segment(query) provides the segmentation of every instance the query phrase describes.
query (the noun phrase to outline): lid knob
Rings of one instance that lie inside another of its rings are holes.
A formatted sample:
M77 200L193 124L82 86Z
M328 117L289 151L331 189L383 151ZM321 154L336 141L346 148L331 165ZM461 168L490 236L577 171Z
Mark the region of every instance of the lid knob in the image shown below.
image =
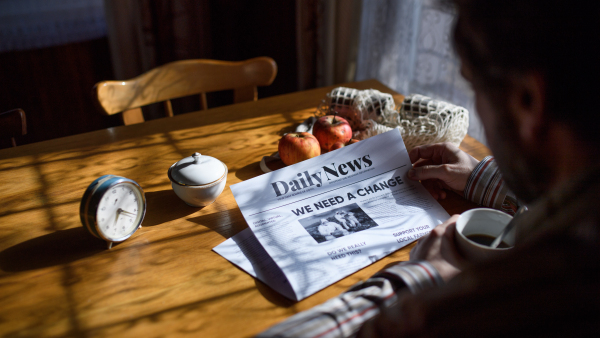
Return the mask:
M194 160L193 164L194 163L195 164L199 163L200 157L201 159L201 154L197 152L195 152L192 156Z

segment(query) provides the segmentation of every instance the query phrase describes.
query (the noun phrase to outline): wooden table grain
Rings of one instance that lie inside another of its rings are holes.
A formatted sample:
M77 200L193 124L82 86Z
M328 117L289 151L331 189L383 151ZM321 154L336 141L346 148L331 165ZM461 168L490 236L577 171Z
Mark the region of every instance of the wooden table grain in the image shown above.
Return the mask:
M280 135L313 114L317 105L333 87L326 87L152 121L137 125L119 127L7 149L0 152L0 337L180 337L244 337L251 336L292 315L335 296L394 261L407 260L410 245L300 302L289 301L212 251L213 247L247 227L229 188L209 207L195 208L185 205L172 191L166 171L172 164L196 151L219 158L229 167L227 186L261 175L259 159L276 151ZM146 192L147 213L142 226L130 239L107 250L105 243L85 233L79 220L79 204L86 187L96 178L105 174L120 175L137 181ZM450 214L458 213L476 206L453 194L441 203ZM460 146L479 159L489 154L489 150L468 135ZM372 88L391 93L390 89L374 80L343 84L360 90Z

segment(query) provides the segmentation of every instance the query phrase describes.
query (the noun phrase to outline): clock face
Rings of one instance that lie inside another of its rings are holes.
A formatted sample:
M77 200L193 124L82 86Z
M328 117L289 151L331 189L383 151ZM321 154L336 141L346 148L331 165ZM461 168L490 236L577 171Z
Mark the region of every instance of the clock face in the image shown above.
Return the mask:
M99 202L96 213L96 219L97 229L106 240L113 241L120 241L128 237L137 229L141 222L141 218L143 217L144 199L138 187L128 182L121 182L110 187L105 191Z
M108 242L108 248L112 248L112 243L125 241L140 227L145 215L146 207L145 197L142 188L133 180L113 175L104 175L92 182L83 195L80 206L80 218L85 230L92 235Z

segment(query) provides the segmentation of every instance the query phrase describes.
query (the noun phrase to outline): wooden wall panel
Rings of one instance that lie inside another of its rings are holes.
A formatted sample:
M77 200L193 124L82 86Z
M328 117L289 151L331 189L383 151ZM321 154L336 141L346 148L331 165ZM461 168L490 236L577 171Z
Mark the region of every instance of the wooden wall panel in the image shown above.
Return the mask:
M108 52L108 44L106 38L60 46L24 51L7 52L0 55L0 112L22 107L27 116L28 134L16 140L19 145L105 128L121 124L119 118L104 116L97 111L92 100L91 91L94 84L103 79L112 77L112 70Z

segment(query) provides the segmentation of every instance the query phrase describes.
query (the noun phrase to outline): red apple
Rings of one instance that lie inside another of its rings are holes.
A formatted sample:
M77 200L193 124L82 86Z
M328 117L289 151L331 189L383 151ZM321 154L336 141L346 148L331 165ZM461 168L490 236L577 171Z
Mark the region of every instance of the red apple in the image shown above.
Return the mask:
M319 142L323 150L329 151L335 142L341 142L344 144L352 138L352 130L348 122L343 118L333 115L327 115L319 118L315 123L313 127L313 134Z
M295 132L293 133L288 133L281 138L279 142L278 149L280 157L284 164L291 165L307 159L321 155L321 150L319 142L312 134L305 132Z
M330 151L331 151L342 148L346 145L345 144L341 142L337 142L335 143L331 146Z
M361 140L355 139L350 139L352 140L348 141L346 145L348 145L356 143L360 141Z

